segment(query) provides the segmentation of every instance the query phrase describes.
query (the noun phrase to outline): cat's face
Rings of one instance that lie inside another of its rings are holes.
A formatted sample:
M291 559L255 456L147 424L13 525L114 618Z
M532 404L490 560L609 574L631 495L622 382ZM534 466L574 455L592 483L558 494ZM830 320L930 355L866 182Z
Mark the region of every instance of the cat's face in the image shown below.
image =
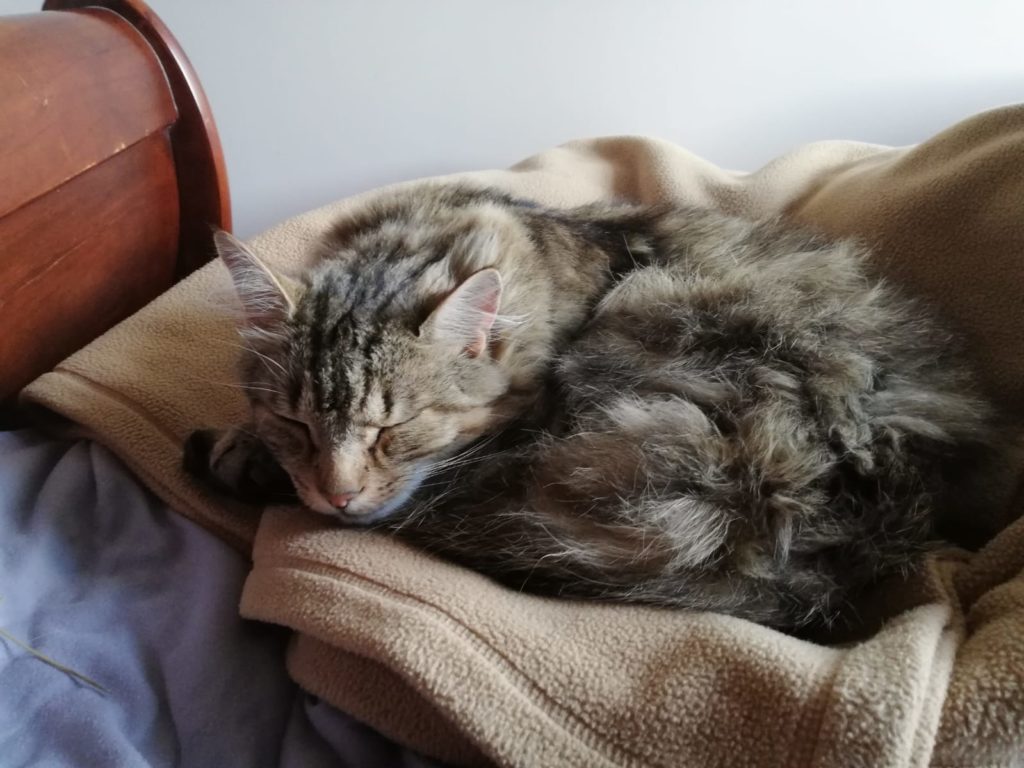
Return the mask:
M418 324L404 316L375 316L373 302L360 306L348 297L358 296L359 272L344 272L341 264L314 275L309 286L294 285L271 273L251 252L226 235L218 235L218 247L231 272L248 317L241 331L247 347L242 363L242 376L258 435L290 476L304 505L348 523L369 524L395 512L449 456L488 432L494 424L495 405L509 386L502 367L491 357L486 339L500 299L501 281L495 270L482 270L463 282Z

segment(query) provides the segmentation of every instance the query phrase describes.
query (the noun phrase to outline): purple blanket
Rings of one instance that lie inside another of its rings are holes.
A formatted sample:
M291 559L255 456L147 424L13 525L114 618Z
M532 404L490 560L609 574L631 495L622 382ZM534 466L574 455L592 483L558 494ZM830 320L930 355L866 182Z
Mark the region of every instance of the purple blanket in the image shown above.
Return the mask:
M0 628L105 687L106 695L37 659L7 639L0 638L0 763L4 766L217 766L276 766L295 768L434 765L299 690L286 676L282 659L286 637L277 629L240 620L236 606L248 565L237 553L157 500L106 450L88 441L57 441L30 431L0 433Z

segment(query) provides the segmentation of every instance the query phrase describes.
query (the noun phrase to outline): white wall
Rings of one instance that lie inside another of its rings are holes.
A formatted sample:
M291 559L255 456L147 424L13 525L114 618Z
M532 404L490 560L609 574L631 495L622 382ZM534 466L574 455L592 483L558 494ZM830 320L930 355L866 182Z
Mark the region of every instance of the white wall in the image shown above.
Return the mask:
M870 0L863 2L722 0L429 0L150 0L189 54L213 105L227 155L238 233L247 236L286 216L345 195L401 179L474 168L506 166L531 153L575 137L637 132L669 138L724 166L749 170L797 143L840 137L895 145L914 142L977 110L1024 99L1024 1ZM36 2L0 0L0 13L34 10Z

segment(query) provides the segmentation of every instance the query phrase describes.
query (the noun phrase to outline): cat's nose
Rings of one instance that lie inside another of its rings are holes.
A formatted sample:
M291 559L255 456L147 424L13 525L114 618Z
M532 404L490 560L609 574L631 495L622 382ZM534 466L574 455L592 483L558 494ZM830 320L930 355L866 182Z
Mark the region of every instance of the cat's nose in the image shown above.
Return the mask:
M358 491L335 494L327 494L326 497L327 501L333 506L338 509L344 509L353 498L358 495Z

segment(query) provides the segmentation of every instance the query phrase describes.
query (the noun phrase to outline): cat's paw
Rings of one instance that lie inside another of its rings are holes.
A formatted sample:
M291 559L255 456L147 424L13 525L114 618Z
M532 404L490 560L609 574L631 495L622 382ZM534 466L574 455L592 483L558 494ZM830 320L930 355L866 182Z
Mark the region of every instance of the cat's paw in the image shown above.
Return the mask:
M262 441L244 429L234 428L223 431L195 430L184 443L183 467L186 472L212 489L251 504L283 503L295 499L294 488L288 475L279 465Z

